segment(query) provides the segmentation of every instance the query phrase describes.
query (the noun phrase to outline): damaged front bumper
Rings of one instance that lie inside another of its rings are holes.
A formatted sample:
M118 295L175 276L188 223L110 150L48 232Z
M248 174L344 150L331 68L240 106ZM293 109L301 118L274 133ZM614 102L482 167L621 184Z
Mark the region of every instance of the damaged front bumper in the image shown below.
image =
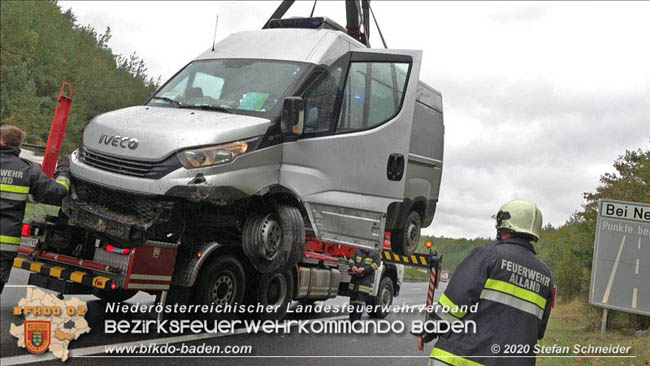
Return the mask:
M141 242L145 240L147 230L153 225L153 221L144 222L133 217L106 212L102 212L95 206L83 203L75 202L70 202L65 212L69 215L69 224L95 232L105 234L113 238L128 242Z
M127 248L139 246L147 240L160 236L161 230L155 230L163 226L165 234L174 232L172 220L180 202L166 200L160 197L140 195L114 190L79 180L73 180L71 197L64 200L62 207L63 212L68 216L70 225L82 228L105 236L113 240L122 247Z

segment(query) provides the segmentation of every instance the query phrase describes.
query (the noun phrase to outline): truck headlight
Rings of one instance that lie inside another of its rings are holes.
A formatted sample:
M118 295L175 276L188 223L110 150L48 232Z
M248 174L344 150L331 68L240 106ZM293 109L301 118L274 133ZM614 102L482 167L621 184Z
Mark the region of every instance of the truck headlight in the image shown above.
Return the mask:
M256 146L259 138L245 140L239 141L207 147L191 149L185 150L177 153L179 160L186 169L190 169L225 164L230 162L240 155L253 150Z

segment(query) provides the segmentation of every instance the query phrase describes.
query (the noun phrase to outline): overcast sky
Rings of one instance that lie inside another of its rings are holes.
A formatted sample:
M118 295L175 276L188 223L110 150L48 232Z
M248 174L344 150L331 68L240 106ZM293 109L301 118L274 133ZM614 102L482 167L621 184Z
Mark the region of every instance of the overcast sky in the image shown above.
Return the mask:
M436 218L425 233L453 237L494 237L494 224L490 217L507 200L526 197L537 202L543 213L545 224L562 225L583 202L582 192L594 190L601 174L613 170L612 163L627 149L650 148L650 50L648 46L650 2L410 2L372 1L372 5L389 48L420 49L424 50L421 79L442 92L446 127L443 181ZM236 32L261 28L280 2L63 2L59 5L65 10L72 8L80 25L90 24L101 34L109 25L113 36L109 44L115 54L130 54L135 51L145 62L151 76L167 79L188 62L211 46L216 15L220 14L216 41ZM319 1L314 14L328 16L345 25L344 3ZM296 3L287 16L309 16L313 1ZM371 44L376 47L382 45L374 26L371 30Z

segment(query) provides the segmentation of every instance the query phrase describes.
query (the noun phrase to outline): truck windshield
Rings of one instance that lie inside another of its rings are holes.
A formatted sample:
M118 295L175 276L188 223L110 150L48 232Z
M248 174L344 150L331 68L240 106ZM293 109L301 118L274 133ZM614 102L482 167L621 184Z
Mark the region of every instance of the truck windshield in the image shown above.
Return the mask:
M283 98L289 89L304 72L307 67L303 64L283 61L240 59L214 59L196 61L192 62L165 84L149 101L146 105L155 106L164 106L178 108L193 108L210 110L234 112L256 112L264 115L273 111L275 107L280 105Z

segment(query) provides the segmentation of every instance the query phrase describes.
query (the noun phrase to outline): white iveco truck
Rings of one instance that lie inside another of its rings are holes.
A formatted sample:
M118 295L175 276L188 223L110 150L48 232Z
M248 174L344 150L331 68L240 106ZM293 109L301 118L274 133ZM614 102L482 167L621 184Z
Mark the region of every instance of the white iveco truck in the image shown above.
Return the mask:
M32 283L54 289L58 280L88 287L102 298L125 299L137 291L183 293L197 303L231 303L251 300L270 303L294 300L321 300L344 293L350 278L344 261L337 261L360 247L383 250L385 237L390 238L393 254L412 256L418 244L420 229L431 224L438 199L442 168L444 131L441 94L418 79L422 61L422 51L367 48L362 36L351 37L343 27L326 18L282 18L276 13L263 29L232 34L182 68L144 104L95 116L85 129L81 146L70 157L72 192L61 208L67 225L40 244L43 255L38 260L70 269L55 276L40 270ZM376 275L374 294L384 304L398 292L401 267L384 263ZM17 264L25 268L30 259L24 256ZM37 235L28 229L25 237Z

